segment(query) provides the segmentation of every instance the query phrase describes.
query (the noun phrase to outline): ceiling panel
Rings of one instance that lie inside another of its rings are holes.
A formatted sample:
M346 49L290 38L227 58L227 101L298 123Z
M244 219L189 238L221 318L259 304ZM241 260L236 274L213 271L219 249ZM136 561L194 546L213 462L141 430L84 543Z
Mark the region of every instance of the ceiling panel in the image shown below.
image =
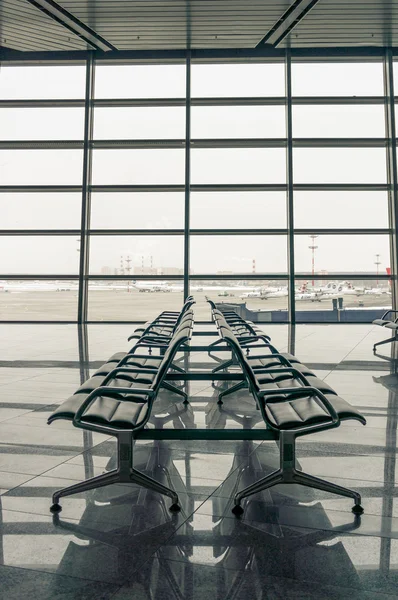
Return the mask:
M0 46L23 51L34 51L43 50L54 51L87 50L87 44L76 35L72 33L24 0L0 0Z
M177 0L170 1L162 0L118 0L111 2L104 0L60 0L60 5L121 50L132 49L191 48L254 48L269 29L289 5L289 0L276 0L269 2L262 0Z
M59 0L58 4L118 49L125 50L198 49L255 48L291 4L291 0L70 0ZM289 45L293 48L357 46L398 46L398 0L320 0L282 43L280 47ZM84 50L88 47L84 41L25 0L0 0L0 46L26 51L49 50Z
M294 29L289 37L282 43L281 47L289 44L293 47L362 46L398 46L398 0L320 0L301 22Z

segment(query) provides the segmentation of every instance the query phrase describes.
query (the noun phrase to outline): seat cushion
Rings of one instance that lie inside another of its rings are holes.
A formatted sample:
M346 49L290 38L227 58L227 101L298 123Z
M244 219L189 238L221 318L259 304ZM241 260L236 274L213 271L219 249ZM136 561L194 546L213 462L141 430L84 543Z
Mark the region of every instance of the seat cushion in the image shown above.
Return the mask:
M290 430L312 425L326 423L330 422L331 418L319 400L314 396L306 396L308 397L297 398L289 401L279 402L274 402L268 401L265 405L265 413L270 425L280 430ZM329 394L325 394L341 419L355 419L365 424L366 420L356 409L343 399L336 395Z
M152 385L155 375L151 373L146 373L145 371L138 373L121 373L117 376L107 381L106 385L114 387L130 387L135 384L138 387L149 387ZM107 375L94 375L79 387L76 393L90 392L103 385Z
M302 390L303 388L303 383L301 383L299 378L293 376L288 373L274 374L269 374L265 373L259 374L255 372L256 379L260 390L274 390L280 388L284 388ZM309 385L324 393L337 394L327 383L313 375L305 375ZM280 395L276 394L269 398L273 400L282 400L289 399L291 395L287 396L282 393Z
M398 323L392 322L387 322L384 326L385 328L390 329L396 331L398 328Z
M84 414L84 420L92 424L109 425L123 429L134 429L140 425L147 416L148 408L147 402L142 400L142 396L129 396L129 401L121 401L116 398L106 397L103 396L96 399L90 407ZM52 414L48 420L49 424L56 420L61 419L73 420L77 411L88 396L88 394L75 394L62 403Z
M144 368L157 369L161 361L156 359L149 356L144 358L134 358L134 355L131 355L131 359L128 360L122 367L128 367L128 366ZM95 372L94 376L102 375L106 375L110 373L117 365L120 361L109 361L103 365Z
M389 321L382 319L376 319L371 323L381 326L385 326Z

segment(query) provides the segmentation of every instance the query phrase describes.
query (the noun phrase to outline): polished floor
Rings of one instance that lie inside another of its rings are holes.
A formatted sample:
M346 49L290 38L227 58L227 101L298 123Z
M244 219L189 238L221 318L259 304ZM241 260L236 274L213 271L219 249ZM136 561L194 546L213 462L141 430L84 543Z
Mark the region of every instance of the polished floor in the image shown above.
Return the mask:
M373 356L372 345L389 334L373 325L301 325L291 332L287 326L263 326L280 350L289 349L367 416L367 427L351 421L336 429L301 438L298 444L298 460L303 470L361 492L365 514L356 518L351 512L352 500L295 485L275 487L246 501L244 517L237 519L231 514L231 495L278 466L278 448L275 441L139 441L135 449L135 466L178 490L183 510L175 515L168 511L169 500L131 485L112 486L63 499L63 511L54 518L48 510L55 490L115 467L115 439L79 430L66 421L47 426L45 421L54 407L68 397L90 373L116 351L127 349L128 326L94 325L83 331L72 325L15 325L0 325L0 598L18 600L26 597L61 600L83 599L152 600L375 599L398 598L398 509L395 503L397 477L398 361L391 358L391 345L380 346L380 356ZM191 405L202 410L203 424L211 420L217 392L208 382L189 383ZM228 398L238 423L250 401L246 391ZM159 398L159 417L169 420L168 397ZM198 365L209 360L204 353L194 357Z

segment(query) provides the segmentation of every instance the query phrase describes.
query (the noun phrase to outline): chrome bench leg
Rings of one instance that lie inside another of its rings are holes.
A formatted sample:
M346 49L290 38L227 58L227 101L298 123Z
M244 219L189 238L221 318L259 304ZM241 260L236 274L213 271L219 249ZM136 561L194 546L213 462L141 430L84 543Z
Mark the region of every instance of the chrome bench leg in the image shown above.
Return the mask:
M288 484L295 483L344 496L353 498L355 503L351 511L357 514L362 514L361 497L359 493L349 489L302 472L296 469L296 460L295 437L294 433L287 431L281 431L279 440L280 452L280 468L276 471L245 488L236 494L234 500L235 505L232 511L235 515L240 516L244 512L241 506L242 499L248 496L264 490L280 483Z
M180 511L180 507L178 503L178 496L176 492L165 486L159 482L148 476L134 469L132 469L130 473L130 478L131 482L136 483L150 490L156 491L164 495L168 496L172 499L173 503L170 508L171 512L176 512Z
M61 508L59 501L60 498L97 488L120 482L120 473L118 469L108 473L102 474L85 481L75 484L57 491L53 495L52 499L53 503L50 508L51 512L60 512Z

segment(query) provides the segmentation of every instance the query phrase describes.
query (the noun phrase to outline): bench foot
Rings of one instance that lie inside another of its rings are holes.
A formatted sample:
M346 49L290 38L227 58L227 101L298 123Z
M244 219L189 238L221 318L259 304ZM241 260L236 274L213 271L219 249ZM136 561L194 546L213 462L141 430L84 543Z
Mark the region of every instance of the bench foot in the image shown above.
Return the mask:
M352 512L357 515L363 514L364 510L362 506L359 504L357 504L352 507Z
M241 516L244 512L243 507L242 509L241 505L235 505L233 509L232 508L232 513L236 516Z
M60 504L56 503L55 503L51 505L50 510L53 513L57 513L61 512L62 508Z
M172 512L177 512L181 511L181 507L176 503L174 503L170 506L169 510Z

